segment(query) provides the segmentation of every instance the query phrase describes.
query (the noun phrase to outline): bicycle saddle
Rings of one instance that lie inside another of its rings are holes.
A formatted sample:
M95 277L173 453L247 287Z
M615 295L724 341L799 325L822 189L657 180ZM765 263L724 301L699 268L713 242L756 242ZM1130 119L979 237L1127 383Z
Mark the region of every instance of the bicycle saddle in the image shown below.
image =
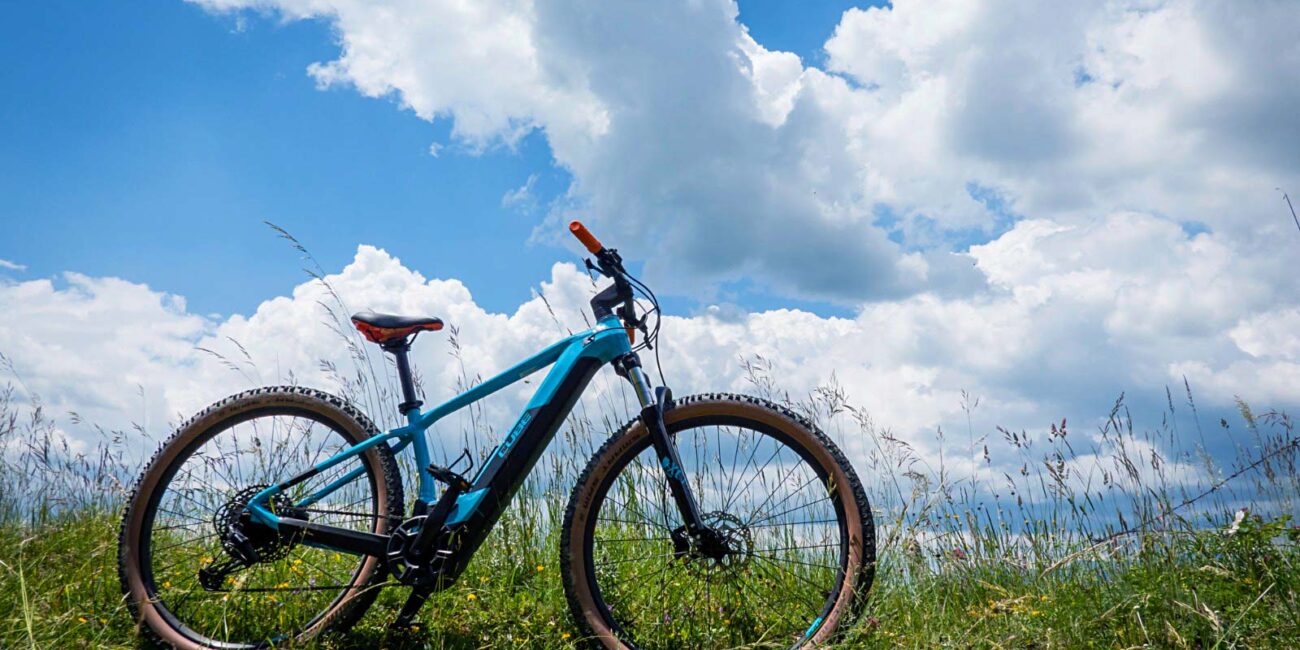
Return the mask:
M442 329L443 323L439 318L406 316L376 313L367 311L354 314L351 319L355 327L370 341L377 343L384 344L420 331L437 331Z

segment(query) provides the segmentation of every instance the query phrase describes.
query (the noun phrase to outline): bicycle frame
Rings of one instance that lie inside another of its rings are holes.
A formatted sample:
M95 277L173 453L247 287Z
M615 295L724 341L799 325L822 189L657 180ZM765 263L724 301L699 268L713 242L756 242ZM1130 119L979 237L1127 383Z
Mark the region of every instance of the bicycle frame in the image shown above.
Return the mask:
M461 557L471 556L504 511L597 369L632 351L628 336L618 317L611 315L601 319L595 328L571 335L478 385L423 413L417 406L406 413L408 424L373 436L285 481L267 488L251 499L248 507L253 519L276 529L285 524L323 534L315 543L343 551L381 556L387 537L278 517L267 506L271 497L313 476L356 457L379 444L393 440L394 453L411 446L419 469L418 498L427 505L436 499L436 481L428 469L431 461L426 431L436 422L525 378L546 367L552 366L506 437L493 449L466 491L458 497L443 525L462 527ZM307 507L365 474L360 466L296 503L297 507ZM347 548L328 542L330 534L352 541Z

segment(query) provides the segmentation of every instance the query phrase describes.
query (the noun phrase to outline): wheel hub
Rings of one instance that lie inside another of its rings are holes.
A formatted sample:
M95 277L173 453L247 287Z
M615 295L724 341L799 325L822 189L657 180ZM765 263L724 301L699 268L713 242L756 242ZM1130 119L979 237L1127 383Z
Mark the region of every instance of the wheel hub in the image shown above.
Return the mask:
M254 520L247 507L254 497L265 489L267 485L255 485L239 491L217 510L211 521L227 558L214 560L211 564L200 569L199 574L200 583L208 590L219 589L224 578L234 572L255 564L273 562L284 558L299 541L300 536L275 530ZM286 495L278 494L271 498L269 504L273 512L280 516L306 520L309 516L305 509L294 507Z
M275 561L284 557L298 541L297 535L282 533L253 519L248 507L253 498L268 486L259 485L243 489L226 502L214 515L213 523L224 550L232 557L250 563ZM305 509L294 507L285 495L277 494L270 499L271 510L280 516L306 520L307 516Z
M753 541L750 531L739 518L721 511L714 511L701 516L706 528L697 535L691 535L684 526L672 531L675 557L684 561L694 570L705 575L734 571L747 564L753 554Z

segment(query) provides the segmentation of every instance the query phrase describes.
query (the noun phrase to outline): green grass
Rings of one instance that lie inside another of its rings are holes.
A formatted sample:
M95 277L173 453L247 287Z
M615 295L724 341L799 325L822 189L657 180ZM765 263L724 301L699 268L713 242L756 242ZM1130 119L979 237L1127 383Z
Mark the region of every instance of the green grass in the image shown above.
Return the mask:
M1178 453L1174 434L1136 431L1116 410L1082 454L1072 451L1070 440L1082 447L1079 436L1054 425L1045 436L1003 431L1003 449L1024 471L997 475L989 461L972 476L955 477L944 466L928 467L888 432L878 430L829 389L797 407L816 418L843 448L859 450L858 468L874 504L880 542L878 575L865 613L842 637L841 647L1124 648L1288 648L1300 642L1300 532L1289 519L1297 491L1296 442L1289 419L1280 414L1257 417L1243 406L1244 432L1235 439L1239 455L1223 466L1211 464L1206 454ZM116 434L108 433L94 452L77 454L59 446L52 423L37 409L22 416L7 392L0 391L0 648L136 647L140 640L119 593L116 565L117 525L125 477L135 473ZM564 429L561 444L571 451L529 481L459 582L425 604L417 633L394 637L385 628L405 599L406 588L387 588L359 625L349 633L318 640L315 648L574 648L580 640L569 616L559 573L558 519L582 457L623 415L607 405L578 412ZM664 640L668 647L717 647L731 631L720 629ZM1169 467L1185 473L1196 462L1204 463L1203 476L1175 481ZM269 603L263 617L294 604ZM963 447L938 432L939 444ZM1140 449L1163 449L1161 456L1141 455Z
M916 558L923 566L890 566L908 558L888 553L866 614L841 643L845 647L1073 647L1086 648L1169 647L1173 648L1292 647L1300 636L1300 553L1286 522L1257 522L1251 519L1232 536L1221 531L1142 538L1140 546L1122 559L1101 560L1048 572L951 557L941 564ZM37 528L8 524L0 528L0 648L135 647L136 633L118 594L115 563L116 519L114 513L70 512ZM321 641L318 647L543 648L570 647L577 638L564 601L553 540L539 540L525 547L515 544L510 557L500 552L504 539L495 539L458 584L431 600L422 612L423 630L409 636L393 637L383 628L400 606L405 589L388 588L353 633Z
M790 399L774 381L771 363L758 357L745 361L753 394L784 403L816 421L852 459L874 508L879 542L877 576L866 610L838 644L848 648L1300 648L1300 532L1291 522L1300 494L1299 441L1285 413L1257 413L1240 403L1240 421L1205 432L1188 388L1185 402L1169 393L1168 408L1151 429L1136 428L1121 400L1091 431L1067 430L1064 421L1036 431L978 431L970 424L955 438L940 428L929 440L901 439L850 403L833 380L802 399ZM165 431L104 431L72 414L57 427L36 395L19 395L0 387L0 648L136 648L138 634L119 593L116 564L117 522L126 487L140 467L139 443ZM315 642L321 648L564 648L579 643L560 584L557 530L569 487L596 446L630 417L629 397L615 378L597 378L595 397L582 400L545 459L457 584L430 599L420 614L421 631L398 637L385 631L406 596L406 588L387 588L354 631ZM324 363L338 391L376 418L393 417L394 386L381 359L357 341L340 340L354 356L351 370ZM478 405L468 410L460 439L483 455L495 440ZM728 634L724 629L671 640L670 647L712 647ZM345 305L325 306L328 324L346 338ZM62 429L92 442L80 453L69 447ZM962 396L968 414L978 409L979 399ZM461 450L458 444L440 452L449 459ZM454 353L459 355L455 328L449 328ZM477 380L462 376L460 390Z
M1131 556L1048 573L997 565L953 566L906 584L886 577L872 600L872 619L858 627L851 639L867 646L912 647L940 646L1125 648L1136 647L1212 648L1217 647L1293 647L1300 638L1297 561L1300 557L1294 542L1276 543L1268 539L1285 524L1273 522L1227 536L1220 531L1184 536L1142 538L1141 547Z

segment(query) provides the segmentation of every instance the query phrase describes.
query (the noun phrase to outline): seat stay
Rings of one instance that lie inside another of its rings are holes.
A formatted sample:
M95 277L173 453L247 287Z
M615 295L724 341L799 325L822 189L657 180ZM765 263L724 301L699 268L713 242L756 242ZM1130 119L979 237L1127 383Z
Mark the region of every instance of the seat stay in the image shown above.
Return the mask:
M365 467L358 467L296 503L294 507L307 508L347 484L365 474ZM396 455L412 443L412 439L408 437L401 437L396 444L391 445L392 454Z
M345 461L355 457L392 438L403 438L405 427L376 434L316 464L311 468L285 481L267 487L250 499L247 507L253 519L278 531L281 518L266 507L270 498ZM306 498L309 504L314 504L365 472L363 467L359 467ZM398 448L405 445L399 442Z

